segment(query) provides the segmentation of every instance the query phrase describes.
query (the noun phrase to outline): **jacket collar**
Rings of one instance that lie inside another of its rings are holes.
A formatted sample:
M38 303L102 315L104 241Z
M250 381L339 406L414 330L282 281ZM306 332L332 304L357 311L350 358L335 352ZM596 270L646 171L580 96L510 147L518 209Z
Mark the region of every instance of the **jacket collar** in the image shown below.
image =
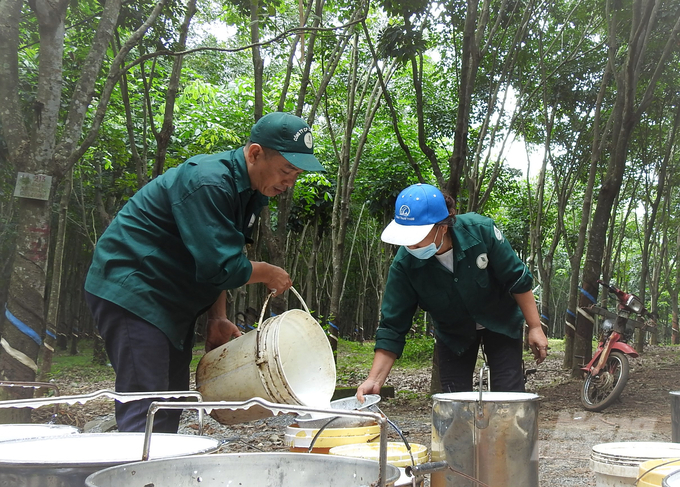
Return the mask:
M482 243L479 239L468 231L466 227L461 224L457 219L451 231L454 253L458 262L465 257L465 251L473 247Z
M243 147L231 151L233 156L230 159L233 175L237 190L240 194L246 191L252 191L250 178L248 172Z

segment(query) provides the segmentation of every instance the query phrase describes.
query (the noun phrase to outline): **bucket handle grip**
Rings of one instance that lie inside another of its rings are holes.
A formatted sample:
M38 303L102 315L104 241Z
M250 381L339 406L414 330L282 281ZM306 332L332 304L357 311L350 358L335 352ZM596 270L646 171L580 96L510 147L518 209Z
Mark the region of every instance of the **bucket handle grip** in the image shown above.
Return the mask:
M263 305L258 323L261 325L264 319L264 314L269 301L274 295L276 291L271 291L267 296ZM301 303L304 309L307 313L311 313L310 312L304 300L292 285L289 289L297 296Z

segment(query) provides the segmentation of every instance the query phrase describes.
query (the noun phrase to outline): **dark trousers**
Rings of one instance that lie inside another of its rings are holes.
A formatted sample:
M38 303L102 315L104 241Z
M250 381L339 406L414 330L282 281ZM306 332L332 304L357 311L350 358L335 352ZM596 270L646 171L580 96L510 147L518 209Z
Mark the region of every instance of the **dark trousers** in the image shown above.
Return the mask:
M484 329L477 331L477 338L475 343L460 355L455 354L438 339L436 343L436 352L442 390L446 392L464 392L473 390L473 375L476 364L480 344L482 345L490 371L491 390L503 392L525 392L524 382L522 352L523 344L521 339L513 339L504 335Z
M162 331L136 315L117 305L86 292L86 301L95 319L100 334L104 340L107 353L116 374L116 392L187 391L190 383L190 364L192 356L192 340L187 340L184 351L176 349ZM144 432L149 404L162 399L144 399L124 403L116 401L115 407L116 419L119 431L132 432ZM177 433L181 411L160 409L156 411L153 432Z

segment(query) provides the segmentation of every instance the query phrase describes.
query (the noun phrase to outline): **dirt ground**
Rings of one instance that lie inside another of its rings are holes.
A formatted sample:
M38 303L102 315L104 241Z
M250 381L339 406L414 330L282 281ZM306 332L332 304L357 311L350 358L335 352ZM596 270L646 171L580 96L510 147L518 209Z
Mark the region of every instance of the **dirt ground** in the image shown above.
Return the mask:
M599 414L586 412L580 405L579 392L582 381L569 378L568 373L562 369L562 355L558 352L552 353L527 383L527 391L540 395L539 416L539 483L545 486L595 486L595 478L589 461L592 448L595 444L624 441L670 441L672 432L670 401L670 392L680 390L680 347L647 347L641 358L632 359L630 378L619 402ZM399 392L396 398L382 401L379 406L385 415L401 429L409 442L430 446L432 400L422 399L429 390L430 370L406 373L395 370L388 381ZM285 428L296 420L292 415L286 415L226 427L207 417L204 433L223 440L222 452L269 451L287 451L284 441ZM60 408L59 422L76 425L87 430L100 431L111 427L113 406L111 399L99 399L85 403ZM60 384L61 394L82 394L101 389L113 389L113 383L86 384L71 382ZM180 432L194 433L197 428L195 413L185 412ZM44 422L50 411L36 411L33 421ZM398 441L398 435L390 432L390 441Z

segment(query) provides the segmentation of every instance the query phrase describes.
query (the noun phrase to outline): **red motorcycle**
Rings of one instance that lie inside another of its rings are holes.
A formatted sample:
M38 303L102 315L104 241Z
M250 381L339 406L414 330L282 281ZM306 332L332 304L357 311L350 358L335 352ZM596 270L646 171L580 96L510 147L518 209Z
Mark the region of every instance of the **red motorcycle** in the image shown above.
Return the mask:
M597 283L608 289L609 293L617 299L617 313L611 312L605 308L593 305L583 310L590 314L604 317L598 347L591 360L585 367L581 368L585 376L585 381L581 391L581 401L584 408L590 411L601 411L613 404L621 394L627 382L629 375L629 362L627 356L638 357L639 353L627 343L633 336L635 328L641 328L642 332L645 328L655 326L655 318L644 306L641 300L633 294L627 293L598 279ZM636 315L643 320L634 319Z

